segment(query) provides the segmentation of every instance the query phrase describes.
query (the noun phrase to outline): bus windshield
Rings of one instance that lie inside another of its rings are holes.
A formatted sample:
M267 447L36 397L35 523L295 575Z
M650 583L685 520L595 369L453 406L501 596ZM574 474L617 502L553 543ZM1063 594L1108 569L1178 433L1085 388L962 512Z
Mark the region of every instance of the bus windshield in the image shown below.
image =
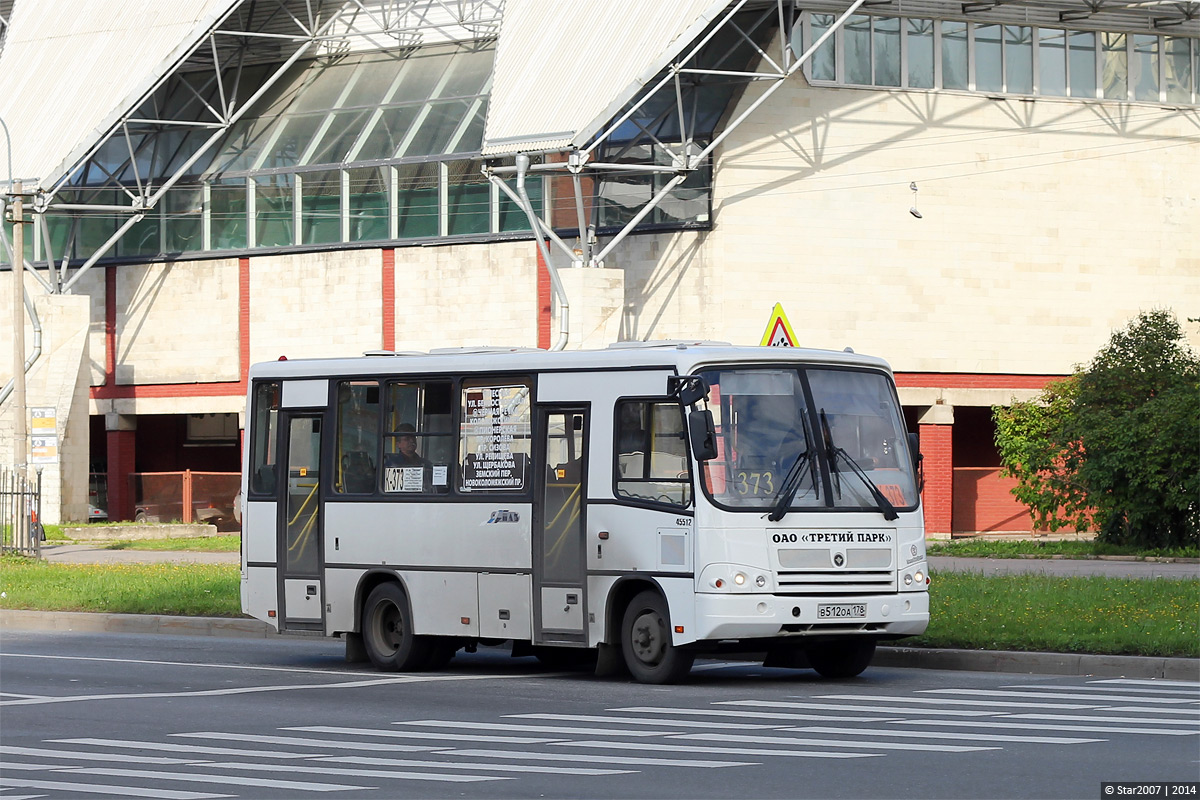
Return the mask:
M895 509L913 509L917 503L917 489L904 425L891 381L882 373L865 369L793 368L717 369L701 373L711 388L710 403L716 425L718 457L703 463L703 489L719 507L772 512L773 520L790 510L841 509L876 510L891 518Z

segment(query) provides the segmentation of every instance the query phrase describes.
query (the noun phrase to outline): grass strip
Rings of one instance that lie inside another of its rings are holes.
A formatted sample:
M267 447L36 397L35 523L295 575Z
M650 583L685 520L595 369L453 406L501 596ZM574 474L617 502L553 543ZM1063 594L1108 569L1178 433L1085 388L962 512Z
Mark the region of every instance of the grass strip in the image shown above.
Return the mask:
M1027 575L982 576L976 573L938 572L933 575L930 587L931 623L927 633L902 642L907 645L973 649L1022 650L1079 653L1200 657L1200 580L1173 580Z
M938 556L985 557L1005 558L1018 557L1039 557L1090 558L1100 556L1115 556L1190 558L1200 557L1200 548L1194 547L1163 549L1141 549L1129 546L1121 546L1093 541L1069 540L1061 541L1025 540L995 540L972 539L966 540L927 542L927 554Z
M0 559L0 608L194 616L241 616L239 586L240 574L238 565L160 564L58 564L11 556Z
M931 589L931 625L925 635L901 641L906 645L974 649L1025 650L1078 653L1200 657L1200 581L1021 575L984 576L977 573L935 573ZM207 616L239 616L239 568L234 565L163 564L90 565L52 564L8 555L0 560L0 608Z
M216 536L189 538L175 538L140 540L121 540L105 545L105 549L118 550L188 551L217 552L239 552L241 539L239 534L221 534Z

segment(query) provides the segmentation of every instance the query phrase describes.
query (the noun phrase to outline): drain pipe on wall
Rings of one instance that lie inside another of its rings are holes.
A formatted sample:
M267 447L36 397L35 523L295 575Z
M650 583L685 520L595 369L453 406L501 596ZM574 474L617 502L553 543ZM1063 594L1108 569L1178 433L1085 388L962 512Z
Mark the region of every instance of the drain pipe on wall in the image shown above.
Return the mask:
M33 350L25 362L24 370L27 374L40 356L42 351L42 328L28 289L23 287L23 301L32 324L33 334ZM12 265L14 276L24 276L23 262L19 270L12 246L2 225L0 225L0 239ZM15 390L15 375L0 390L0 404L4 403ZM5 213L6 202L0 198L0 220Z
M562 351L568 342L569 320L569 307L568 300L557 269L552 262L541 226L541 220L537 217L525 186L525 181L530 162L528 155L522 153L516 156L516 189L535 236L538 248L551 279L551 284L558 301L559 313L559 338L550 348L551 351ZM503 188L508 189L501 178L492 176L492 180L498 182Z

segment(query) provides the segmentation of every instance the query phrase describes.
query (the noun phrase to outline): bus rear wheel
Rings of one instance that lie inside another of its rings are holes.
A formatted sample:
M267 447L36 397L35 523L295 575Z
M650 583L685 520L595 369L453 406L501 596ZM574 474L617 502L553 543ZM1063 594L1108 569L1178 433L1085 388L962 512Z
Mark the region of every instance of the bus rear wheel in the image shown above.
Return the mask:
M876 641L872 639L852 639L809 646L806 651L809 663L823 678L840 679L856 677L870 665L876 649Z
M413 634L412 620L406 595L396 583L386 583L378 586L370 593L364 606L362 621L363 642L369 659L376 668L382 671L411 671L425 669L431 657L431 648L428 638Z
M677 683L687 675L694 661L694 654L673 645L667 602L657 591L645 590L636 595L625 610L621 628L621 649L628 669L638 683L665 684Z

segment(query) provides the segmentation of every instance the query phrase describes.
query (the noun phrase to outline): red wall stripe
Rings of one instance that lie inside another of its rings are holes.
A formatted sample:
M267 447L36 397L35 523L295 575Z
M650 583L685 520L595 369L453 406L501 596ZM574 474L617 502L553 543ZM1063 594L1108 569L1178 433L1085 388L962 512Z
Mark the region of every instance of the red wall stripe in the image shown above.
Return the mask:
M105 367L104 386L115 386L116 332L116 266L107 266L105 270Z
M912 373L896 372L895 377L897 386L903 388L912 388L927 387L936 388L1033 389L1040 390L1049 383L1067 377L1066 375L979 374L971 373Z
M386 247L382 252L382 349L387 350L395 350L395 312L396 308L395 295L395 249Z
M537 282L536 286L537 294L537 347L541 349L549 349L551 345L551 317L552 313L551 284L548 268L542 256L541 249L535 245L537 257Z

